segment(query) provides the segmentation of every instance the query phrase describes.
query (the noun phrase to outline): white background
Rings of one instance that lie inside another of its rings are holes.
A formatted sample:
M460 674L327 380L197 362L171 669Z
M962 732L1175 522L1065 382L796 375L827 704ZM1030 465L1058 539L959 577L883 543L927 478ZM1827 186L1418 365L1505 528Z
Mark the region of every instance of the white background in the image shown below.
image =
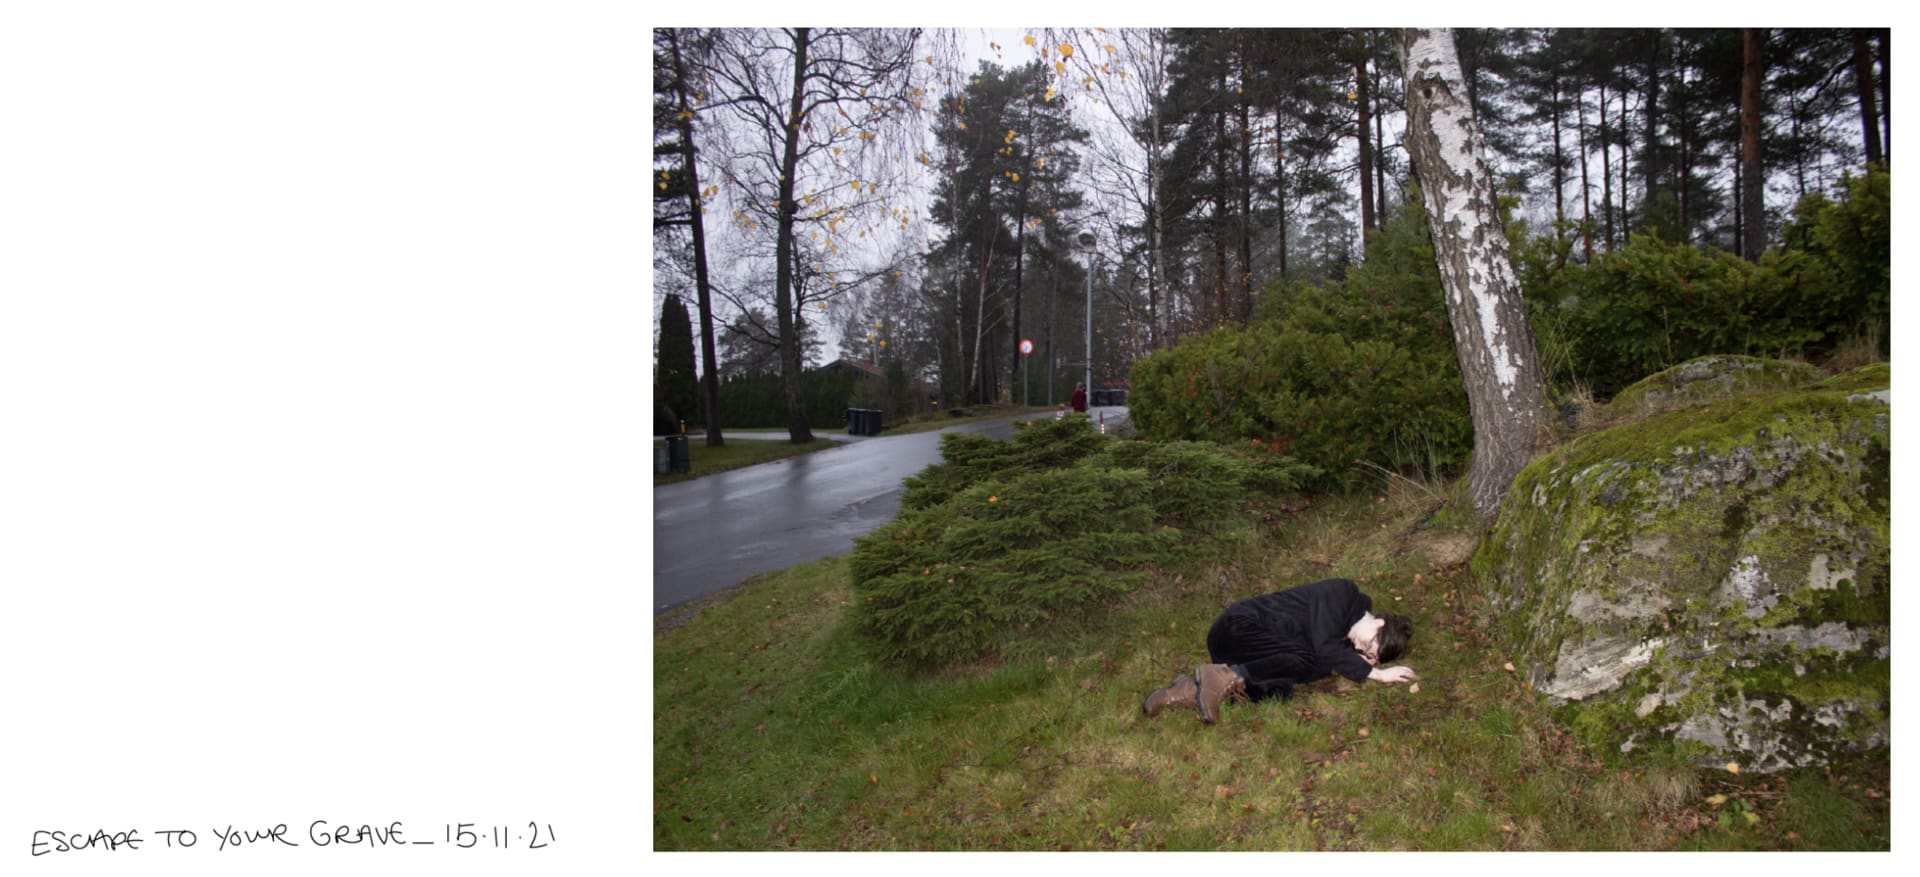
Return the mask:
M645 400L651 351L646 287L648 38L636 4L76 2L0 6L0 625L5 769L0 778L0 873L611 873L632 869L649 846ZM305 834L310 821L405 826L405 839L441 839L446 823L553 827L547 850L314 848ZM140 850L29 856L32 831L140 830ZM214 827L269 828L283 822L302 847L215 851ZM194 850L166 850L160 829L196 830Z

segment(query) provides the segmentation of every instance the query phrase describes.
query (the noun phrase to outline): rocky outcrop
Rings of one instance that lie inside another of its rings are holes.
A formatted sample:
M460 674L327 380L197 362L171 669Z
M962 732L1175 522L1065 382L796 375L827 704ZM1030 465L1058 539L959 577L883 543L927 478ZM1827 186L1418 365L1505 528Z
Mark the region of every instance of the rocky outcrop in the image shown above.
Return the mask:
M1764 392L1801 387L1815 382L1819 376L1815 368L1805 363L1731 355L1716 355L1694 359L1650 376L1622 390L1608 404L1610 415L1617 417L1644 415L1685 405L1729 399Z
M1739 376L1785 371L1787 386L1802 382L1793 368L1720 362L1682 365L1673 373L1735 375L1735 380L1661 378L1662 404L1679 408L1578 439L1532 463L1515 481L1495 528L1474 556L1473 569L1501 612L1500 628L1527 680L1559 705L1566 721L1627 751L1657 739L1676 740L1704 764L1736 763L1760 772L1825 762L1838 755L1881 747L1889 741L1890 663L1890 370L1880 363L1797 389L1768 389ZM1715 382L1739 398L1712 401Z

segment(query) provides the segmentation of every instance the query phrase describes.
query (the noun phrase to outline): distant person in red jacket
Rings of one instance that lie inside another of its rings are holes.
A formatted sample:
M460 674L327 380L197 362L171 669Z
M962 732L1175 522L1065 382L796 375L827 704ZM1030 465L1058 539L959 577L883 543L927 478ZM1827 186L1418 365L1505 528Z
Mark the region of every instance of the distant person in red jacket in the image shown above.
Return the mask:
M1399 615L1373 616L1370 599L1349 579L1329 579L1232 603L1215 621L1207 636L1207 648L1213 661L1149 694L1142 706L1149 717L1168 707L1197 708L1203 722L1215 723L1221 702L1228 698L1257 700L1272 697L1289 698L1295 684L1316 681L1336 673L1358 683L1369 679L1393 684L1417 679L1410 666L1378 667L1403 655L1413 632L1412 619Z
M1073 410L1077 413L1085 413L1087 410L1087 394L1083 383L1076 383L1076 388L1071 398L1071 403Z

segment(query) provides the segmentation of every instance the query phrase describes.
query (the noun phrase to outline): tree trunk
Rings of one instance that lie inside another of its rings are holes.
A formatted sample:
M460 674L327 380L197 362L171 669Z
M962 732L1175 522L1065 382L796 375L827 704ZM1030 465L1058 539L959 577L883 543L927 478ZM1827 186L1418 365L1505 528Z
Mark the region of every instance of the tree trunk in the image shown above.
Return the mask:
M1357 116L1358 171L1360 187L1362 246L1363 254L1366 244L1372 240L1376 219L1374 215L1370 118L1369 112L1370 102L1366 69L1365 35L1363 30L1354 28L1355 54L1354 66L1356 95L1355 100Z
M1284 283L1288 276L1288 227L1286 165L1284 138L1281 134L1282 124L1282 113L1276 109L1275 114L1275 176L1278 267L1277 274Z
M1253 302L1252 281L1251 215L1252 163L1252 135L1248 102L1244 95L1239 103L1240 140L1239 145L1239 222L1237 227L1240 269L1237 286L1239 291L1239 321L1244 324L1251 319Z
M1375 182L1376 224L1383 226L1388 216L1387 173L1385 157L1387 149L1384 133L1384 113L1382 109L1382 88L1379 81L1379 72L1377 64L1371 91L1374 102L1372 113L1374 124L1374 144L1371 151L1372 164L1375 170Z
M1030 183L1021 183L1018 190L1015 213L1016 245L1013 282L1011 323L1009 333L1011 357L1009 374L1018 377L1023 357L1019 349L1022 327L1022 307L1024 295L1024 258L1026 243L1028 196ZM1020 404L1025 404L1027 400L1022 399ZM1027 133L1031 136L1031 128Z
M1889 48L1890 28L1879 28L1877 35L1878 57L1880 64L1879 89L1880 100L1883 159L1890 164L1891 139L1890 64L1891 57Z
M721 447L724 443L720 419L718 371L703 223L704 198L699 185L691 110L685 82L686 70L681 54L678 29L667 29L674 67L678 128L686 150L686 166L692 197L690 208L690 227L694 252L696 289L699 314L702 361L702 380L706 417L706 446Z
M1404 29L1398 33L1407 85L1408 124L1406 144L1421 186L1470 409L1475 438L1469 482L1470 499L1483 524L1492 522L1515 476L1531 458L1543 402L1543 379L1517 276L1513 268L1493 186L1465 96L1465 85L1451 29Z
M1649 38L1651 45L1644 64L1645 105L1643 115L1645 121L1644 136L1645 140L1641 168L1644 177L1642 203L1651 208L1659 191L1661 175L1665 173L1664 160L1659 141L1659 121L1658 109L1661 97L1661 48L1664 35L1655 28ZM1643 214L1641 226L1646 227L1651 216ZM1623 121L1626 116L1623 105Z
M1566 158L1563 144L1562 129L1564 106L1564 96L1561 82L1556 78L1552 85L1550 110L1552 182L1554 192L1555 240L1560 243L1565 240L1567 220L1564 195L1566 180ZM1562 260L1563 249L1556 246L1556 260Z
M778 192L776 239L776 305L784 395L790 439L793 444L804 444L814 440L807 420L801 386L802 344L795 313L793 258L794 249L793 236L798 206L795 195L802 108L808 69L809 28L797 28L793 33L795 56L790 110L785 119L783 152Z
M1226 107L1218 107L1213 110L1214 134L1213 155L1214 171L1212 236L1215 256L1215 317L1218 325L1225 325L1232 320L1234 310L1231 305L1231 291L1234 286L1231 282L1227 240L1231 227L1230 215L1228 209L1228 145L1226 141ZM1215 93L1224 93L1226 85L1225 66L1223 62L1219 67Z
M1162 312L1164 305L1161 299L1166 286L1164 261L1162 191L1164 174L1161 155L1163 139L1160 96L1157 92L1150 97L1151 111L1148 164L1149 187L1147 220L1150 225L1150 239L1151 255L1149 280L1150 346L1156 350L1168 343L1167 332Z
M1601 199L1603 219L1603 248L1610 253L1614 251L1615 231L1614 215L1612 157L1608 136L1609 132L1608 119L1608 98L1604 85L1599 90L1598 106L1600 115L1600 143L1602 163L1602 186Z
M1742 256L1749 261L1757 261L1765 245L1764 202L1764 181L1761 146L1761 116L1762 82L1764 75L1763 47L1767 35L1765 29L1747 28L1744 32L1741 121L1740 125L1742 138L1741 189Z
M1620 121L1619 125L1621 152L1619 188L1619 218L1618 229L1620 244L1623 248L1631 235L1630 186L1629 180L1630 160L1630 128L1628 106L1629 89L1623 86L1619 91L1620 108L1619 115ZM1651 127L1653 118L1649 115L1647 124ZM1647 197L1652 196L1650 188Z
M1859 101L1866 159L1871 164L1881 162L1882 155L1873 82L1873 61L1867 30L1855 28L1852 33L1854 76Z
M1577 94L1575 103L1580 177L1582 186L1581 195L1582 219L1580 236L1582 242L1583 262L1591 265L1594 253L1592 239L1591 190L1589 174L1589 155L1586 138L1587 130L1584 114L1584 89Z

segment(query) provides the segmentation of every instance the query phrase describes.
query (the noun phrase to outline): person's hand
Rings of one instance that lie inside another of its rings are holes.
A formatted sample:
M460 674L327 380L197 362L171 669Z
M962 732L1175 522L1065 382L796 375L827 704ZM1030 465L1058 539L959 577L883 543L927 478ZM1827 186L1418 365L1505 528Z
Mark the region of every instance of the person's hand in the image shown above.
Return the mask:
M1369 678L1382 682L1395 683L1415 680L1417 676L1411 667L1403 665L1381 669L1375 669L1369 673Z

